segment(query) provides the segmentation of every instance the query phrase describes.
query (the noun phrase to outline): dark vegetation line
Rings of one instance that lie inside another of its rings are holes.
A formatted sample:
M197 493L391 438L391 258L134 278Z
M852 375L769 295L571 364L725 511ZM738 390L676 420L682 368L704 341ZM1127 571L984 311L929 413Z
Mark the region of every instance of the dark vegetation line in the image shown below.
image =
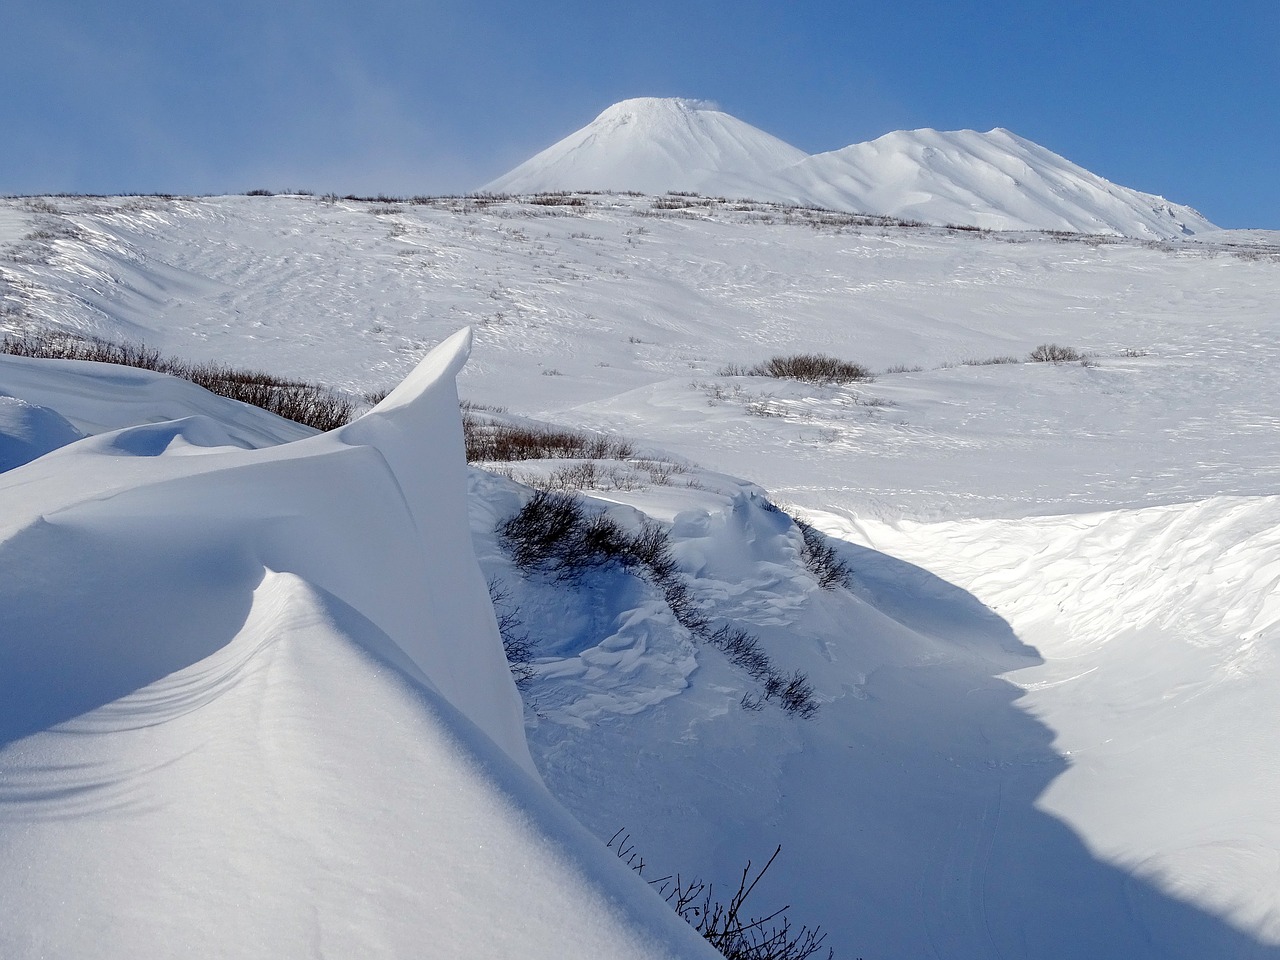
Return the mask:
M19 336L6 334L0 342L0 353L36 358L96 361L154 371L184 379L223 397L254 405L284 418L325 431L344 425L354 418L357 408L354 401L322 385L214 362L200 363L161 355L157 349L129 342L116 343L99 338L60 331L40 331Z
M681 574L671 552L669 534L660 524L645 520L637 533L629 534L602 512L587 513L581 498L571 493L536 491L518 512L498 524L497 533L501 544L523 574L541 573L558 583L576 587L591 572L617 567L646 579L660 589L676 621L699 640L718 649L762 687L759 695L744 694L742 707L755 710L772 701L787 713L810 719L819 708L804 672L782 673L772 663L753 634L725 623L714 628Z
M869 368L861 364L821 354L809 354L779 355L750 367L731 364L718 371L721 376L749 376L799 380L818 384L870 382L876 378Z
M821 588L830 590L836 587L850 587L852 583L852 571L846 562L841 559L826 537L807 522L798 518L791 518L801 532L803 541L801 554L803 562L814 576Z
M498 422L483 422L466 409L462 416L467 461L510 462L535 459L629 460L635 456L635 447L628 441L603 435L594 435L572 430L547 426L528 426Z

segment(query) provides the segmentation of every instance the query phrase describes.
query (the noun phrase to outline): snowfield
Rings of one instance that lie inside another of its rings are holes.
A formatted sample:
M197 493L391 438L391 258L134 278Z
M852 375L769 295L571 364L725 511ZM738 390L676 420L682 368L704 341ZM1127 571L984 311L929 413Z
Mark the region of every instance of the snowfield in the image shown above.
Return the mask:
M100 365L0 357L0 850L14 869L0 883L0 955L15 956L261 955L706 956L709 950L642 882L678 871L732 886L744 863L784 850L758 891L760 909L791 903L794 922L821 925L839 957L1280 958L1280 818L1276 813L1280 616L1280 234L1207 230L1183 241L950 229L764 203L582 193L529 199L457 198L418 203L289 197L56 199L0 202L0 324L13 331L51 326L326 382L354 394L405 382L364 418L324 436L155 374ZM573 586L515 568L495 528L574 461L463 465L456 390L492 421L540 420L629 438L638 450L629 463L599 462L583 496L629 531L660 522L689 589L710 621L749 631L780 670L807 673L821 707L810 721L751 704L759 685L678 623L654 583L618 568L597 568ZM871 366L874 382L818 385L742 375L754 362L803 350L824 352ZM484 582L496 577L534 646L535 677L520 700L507 672ZM816 524L853 571L848 586L824 591L806 565L801 533L780 506ZM624 827L648 864L637 878L603 844ZM1044 342L1077 347L1087 363L1026 363Z

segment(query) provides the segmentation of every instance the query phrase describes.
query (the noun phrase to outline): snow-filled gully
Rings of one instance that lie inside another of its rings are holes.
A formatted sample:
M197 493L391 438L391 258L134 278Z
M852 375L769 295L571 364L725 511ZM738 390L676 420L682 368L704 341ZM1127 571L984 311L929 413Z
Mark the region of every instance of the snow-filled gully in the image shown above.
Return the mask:
M1280 792L1273 734L1280 726L1280 706L1274 694L1280 631L1280 497L1212 499L1143 509L1061 517L893 525L826 517L827 529L916 562L974 594L1039 652L1045 662L1003 674L1022 691L1017 707L1046 726L1065 765L1035 799L1036 806L1075 830L1098 858L1132 873L1129 889L1136 924L1172 952L1166 918L1151 911L1147 882L1179 899L1204 905L1269 945L1256 955L1280 952L1280 830L1272 801Z

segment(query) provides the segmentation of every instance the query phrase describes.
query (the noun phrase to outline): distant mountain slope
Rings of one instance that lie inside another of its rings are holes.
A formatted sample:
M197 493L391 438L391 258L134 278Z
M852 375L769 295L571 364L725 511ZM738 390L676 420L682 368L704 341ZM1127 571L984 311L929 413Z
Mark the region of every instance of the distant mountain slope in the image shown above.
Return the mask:
M994 229L1058 230L1169 239L1218 229L1192 208L1112 183L1028 140L1000 128L988 132L919 130L894 132L869 142L811 156L710 106L691 100L647 98L616 103L589 124L484 187L489 192L522 194L561 190L635 190L647 193L691 191Z
M674 190L713 194L760 195L777 171L807 158L804 152L699 100L640 98L619 102L601 113L595 120L484 187L488 192L523 194L563 189L634 190L646 193L663 193Z
M1194 209L1115 184L1008 130L997 128L988 132L919 130L893 132L872 141L809 157L781 174L793 190L784 199L836 209L854 210L932 222L956 223L994 229L1049 229L1143 237L1176 237L1216 229Z

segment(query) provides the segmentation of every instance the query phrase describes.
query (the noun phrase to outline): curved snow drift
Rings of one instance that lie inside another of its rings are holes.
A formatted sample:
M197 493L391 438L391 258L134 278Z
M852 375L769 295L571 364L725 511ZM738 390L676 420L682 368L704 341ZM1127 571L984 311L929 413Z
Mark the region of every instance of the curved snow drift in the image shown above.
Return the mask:
M175 956L449 956L634 957L714 955L696 935L561 809L537 780L523 735L522 708L509 674L467 527L462 442L454 377L469 353L467 330L440 346L375 410L341 430L266 449L245 450L218 424L200 417L91 436L0 476L0 856L11 868L0 881L0 956Z

